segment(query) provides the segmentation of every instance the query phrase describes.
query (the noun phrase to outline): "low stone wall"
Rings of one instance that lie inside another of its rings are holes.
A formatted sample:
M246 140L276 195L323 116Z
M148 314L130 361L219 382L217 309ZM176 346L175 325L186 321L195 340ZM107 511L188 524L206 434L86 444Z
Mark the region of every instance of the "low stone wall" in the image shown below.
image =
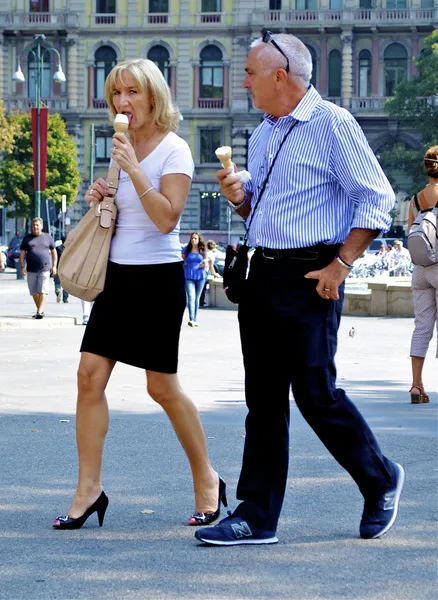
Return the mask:
M343 310L343 314L352 315L395 316L405 316L410 317L414 316L410 278L396 279L389 279L384 282L369 278L369 280L347 280ZM210 307L232 310L237 310L237 305L230 302L224 292L221 279L210 279L209 301ZM360 284L367 289L349 289L350 285L356 285Z

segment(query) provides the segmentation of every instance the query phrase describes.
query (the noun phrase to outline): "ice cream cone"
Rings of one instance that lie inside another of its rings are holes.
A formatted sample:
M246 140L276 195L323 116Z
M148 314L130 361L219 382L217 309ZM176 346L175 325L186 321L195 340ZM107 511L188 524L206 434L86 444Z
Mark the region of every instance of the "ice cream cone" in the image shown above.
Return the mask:
M223 167L223 168L227 169L231 167L233 167L233 162L231 161L232 151L231 147L227 146L223 146L216 149L215 153L218 159L221 163Z

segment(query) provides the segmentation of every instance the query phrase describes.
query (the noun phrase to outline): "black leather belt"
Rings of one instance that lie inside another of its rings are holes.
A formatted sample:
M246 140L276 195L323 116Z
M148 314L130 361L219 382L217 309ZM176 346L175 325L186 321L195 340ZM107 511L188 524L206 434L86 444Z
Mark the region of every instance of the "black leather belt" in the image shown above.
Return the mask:
M292 249L274 249L262 247L256 247L256 253L266 259L280 260L284 259L301 260L316 260L321 254L321 249L315 247Z

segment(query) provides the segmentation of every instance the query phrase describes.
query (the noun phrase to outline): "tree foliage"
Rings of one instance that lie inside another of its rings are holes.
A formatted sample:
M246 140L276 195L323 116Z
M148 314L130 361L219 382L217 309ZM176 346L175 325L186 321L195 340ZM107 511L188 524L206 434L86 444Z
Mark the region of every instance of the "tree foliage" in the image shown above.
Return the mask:
M408 148L403 144L399 142L381 152L381 162L385 170L402 169L412 178L412 189L408 191L412 193L424 186L425 178L423 163L423 157L425 152L429 147L438 144L438 30L435 31L425 39L425 45L420 55L416 60L418 76L410 80L404 80L397 86L394 96L386 101L385 109L390 116L398 118L402 124L408 124L421 134L422 146L418 149Z
M7 206L9 216L34 217L34 177L32 147L32 138L31 117L29 113L14 112L7 117L5 123L12 135L12 143L3 150L2 160L0 164L0 187L3 199ZM72 138L67 132L65 123L58 113L49 114L48 129L47 154L47 181L46 190L41 193L41 200L52 199L57 207L61 207L61 195L66 194L68 206L75 201L80 183L80 175L76 159L76 147Z

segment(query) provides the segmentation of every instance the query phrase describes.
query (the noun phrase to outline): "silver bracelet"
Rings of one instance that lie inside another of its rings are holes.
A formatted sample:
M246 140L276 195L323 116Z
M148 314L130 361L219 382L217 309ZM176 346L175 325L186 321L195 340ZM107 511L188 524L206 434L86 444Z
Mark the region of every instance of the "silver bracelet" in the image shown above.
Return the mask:
M154 186L151 186L140 195L139 194L139 199L141 199L147 194L151 191L155 189Z
M236 211L241 208L248 202L248 198L245 193L244 199L241 203L237 204L237 205L228 200L227 201L230 207L235 211Z
M341 258L339 254L334 258L343 266L343 267L349 270L352 270L354 266L347 263Z

